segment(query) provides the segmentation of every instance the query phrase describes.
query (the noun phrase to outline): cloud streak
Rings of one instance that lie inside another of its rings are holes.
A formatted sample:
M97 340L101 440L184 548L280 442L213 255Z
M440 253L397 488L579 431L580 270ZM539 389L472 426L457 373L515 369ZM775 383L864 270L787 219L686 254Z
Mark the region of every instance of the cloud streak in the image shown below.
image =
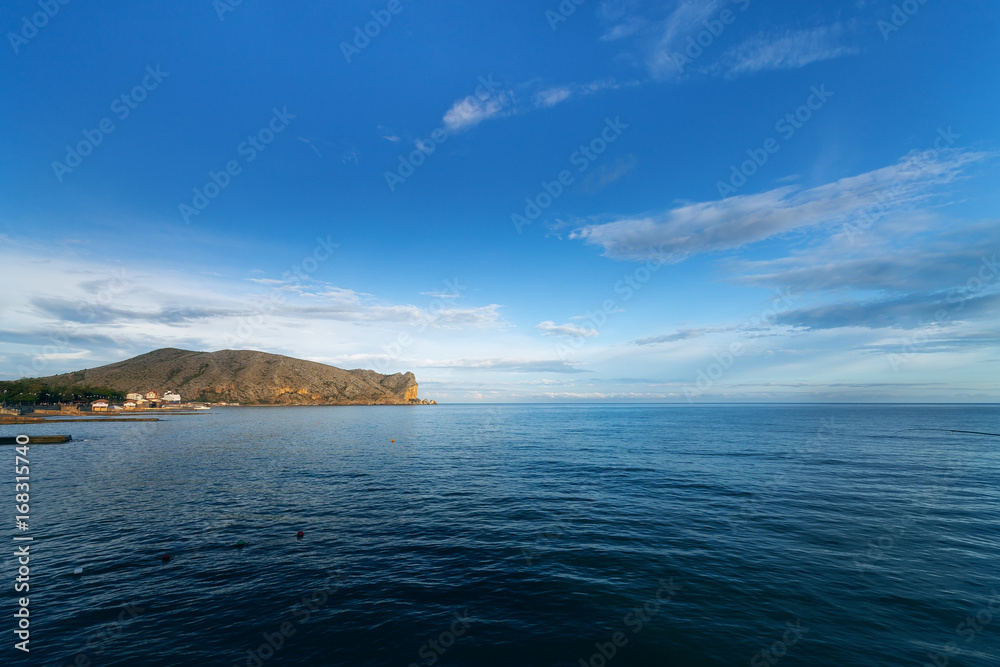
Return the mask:
M793 231L819 226L839 225L856 218L864 211L882 203L891 192L894 211L907 210L931 197L936 187L955 181L970 163L983 159L985 154L953 150L943 153L936 160L922 162L919 169L913 167L913 154L890 166L809 189L790 185L758 194L735 196L722 200L681 205L655 216L622 219L607 223L587 225L574 231L569 237L602 247L606 256L618 259L644 261L654 257L662 261L677 262L696 254L734 249Z
M468 359L422 363L416 363L416 367L432 368L463 369L495 371L503 371L521 373L564 373L575 374L591 372L573 362L555 359L499 358L487 358L483 359Z
M570 323L560 325L556 325L553 321L544 321L535 326L543 335L550 336L559 336L571 338L583 337L584 338L591 338L599 335L597 330L589 327L583 327Z
M454 102L442 118L445 128L452 132L459 133L473 128L486 121L521 114L540 109L550 109L574 98L592 95L607 90L615 90L623 87L637 85L637 83L620 83L613 79L602 79L583 84L569 83L541 87L538 81L525 82L510 89L495 92L488 96L471 95ZM520 101L526 99L531 102Z
M857 47L844 45L842 41L847 29L840 23L831 26L786 32L776 35L759 34L743 42L725 53L721 61L727 77L770 70L783 70L800 68L813 63L861 53Z
M776 323L811 330L834 329L852 327L860 327L872 329L889 328L909 329L942 325L949 322L964 321L982 317L994 317L1000 308L1000 293L990 293L974 296L961 295L956 292L929 294L917 294L860 302L840 302L791 311L777 316Z
M779 32L760 32L726 49L723 44L733 42L732 32L746 32L744 16L753 11L751 0L728 2L717 0L680 0L665 16L655 18L634 13L632 3L604 3L598 13L607 28L599 40L612 43L629 40L632 51L629 55L637 65L644 66L651 78L662 81L676 81L691 74L737 76L770 70L784 70L800 68L813 63L861 53L860 48L849 43L856 23L849 21L802 29L789 29Z
M637 339L634 344L641 346L655 345L688 340L712 333L731 330L723 328L688 328L679 330L675 333Z
M95 365L159 347L185 347L193 349L253 348L304 357L368 352L377 356L380 346L406 332L430 348L448 345L464 336L505 331L510 326L503 320L500 304L463 307L435 296L420 305L386 302L370 295L315 280L198 276L178 269L123 266L114 272L106 264L69 255L45 259L46 249L11 244L0 247L0 260L7 275L37 275L31 292L15 291L5 299L5 316L0 341L10 344L6 369L22 367L22 375L40 375L74 369L68 363L86 357Z
M445 114L443 120L445 127L452 132L461 132L472 128L487 120L512 113L511 109L513 98L511 92L500 92L484 99L471 95L455 102Z

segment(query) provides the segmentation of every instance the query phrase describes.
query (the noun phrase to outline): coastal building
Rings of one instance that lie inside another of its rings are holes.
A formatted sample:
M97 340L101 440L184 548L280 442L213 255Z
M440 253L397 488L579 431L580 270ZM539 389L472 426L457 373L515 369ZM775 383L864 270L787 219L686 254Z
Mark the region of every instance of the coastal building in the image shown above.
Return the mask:
M164 393L163 397L163 401L167 403L181 403L181 396L174 392L168 390Z
M127 410L135 410L137 406L137 402L133 400L127 400L123 405L124 409Z
M134 392L126 394L126 399L129 401L135 401L137 402L143 399L143 395L138 392Z
M160 395L156 390L146 392L144 396L147 401L154 402L160 400Z
M91 402L91 412L107 412L109 409L109 402L105 400L102 399Z

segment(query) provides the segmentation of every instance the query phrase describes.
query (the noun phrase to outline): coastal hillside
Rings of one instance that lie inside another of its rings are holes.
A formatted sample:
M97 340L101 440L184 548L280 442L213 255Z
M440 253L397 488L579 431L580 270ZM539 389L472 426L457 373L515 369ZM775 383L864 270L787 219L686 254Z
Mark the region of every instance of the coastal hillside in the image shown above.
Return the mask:
M315 362L251 350L225 350L214 352L200 352L166 348L104 366L37 379L50 386L92 386L107 387L120 392L173 391L179 393L184 401L227 402L248 405L402 404L417 399L418 386L413 373L384 375L368 370L346 370Z

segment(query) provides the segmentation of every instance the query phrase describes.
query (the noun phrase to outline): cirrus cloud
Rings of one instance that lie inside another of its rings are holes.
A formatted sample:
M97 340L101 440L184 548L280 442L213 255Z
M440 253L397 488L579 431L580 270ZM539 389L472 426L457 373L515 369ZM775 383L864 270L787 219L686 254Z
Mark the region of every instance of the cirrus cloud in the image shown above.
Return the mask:
M645 261L652 258L669 262L678 262L695 254L734 249L792 231L818 226L842 225L861 216L867 210L878 207L891 207L894 211L906 210L932 197L936 187L955 181L969 164L984 159L986 154L949 149L932 160L918 160L915 151L893 165L805 190L793 184L757 194L735 196L721 200L684 204L657 215L621 219L606 223L587 225L574 231L569 237L603 247L606 256L618 259Z
M583 327L570 323L560 325L556 325L553 321L544 321L535 326L543 335L550 336L576 337L591 338L599 335L595 328Z

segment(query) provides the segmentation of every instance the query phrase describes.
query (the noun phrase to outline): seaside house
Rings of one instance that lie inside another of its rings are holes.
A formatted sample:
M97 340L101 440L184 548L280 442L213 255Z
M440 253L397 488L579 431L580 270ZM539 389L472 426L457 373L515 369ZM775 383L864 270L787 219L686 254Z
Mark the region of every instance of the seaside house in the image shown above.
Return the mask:
M126 398L127 400L137 402L143 399L143 395L138 392L127 393Z
M160 400L160 395L156 390L146 392L144 396L146 400L152 402Z
M181 396L177 393L169 390L164 393L163 397L163 401L167 403L181 403Z
M109 409L109 402L105 400L101 399L94 401L90 404L92 412L107 412Z
M137 406L137 402L133 400L128 400L124 402L123 406L125 410L134 410Z

